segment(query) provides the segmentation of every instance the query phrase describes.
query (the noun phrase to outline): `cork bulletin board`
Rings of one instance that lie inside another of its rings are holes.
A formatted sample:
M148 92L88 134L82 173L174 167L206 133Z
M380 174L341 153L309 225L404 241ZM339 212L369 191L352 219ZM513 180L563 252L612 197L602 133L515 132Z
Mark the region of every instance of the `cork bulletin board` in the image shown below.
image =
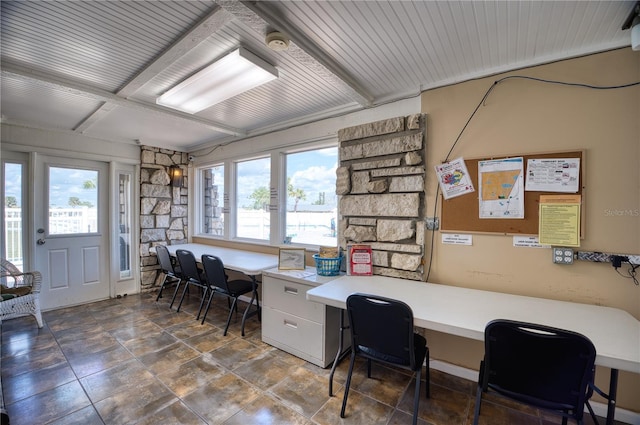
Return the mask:
M539 222L539 203L540 195L558 193L554 192L524 191L524 219L479 219L479 210L478 163L485 160L522 157L524 162L524 177L527 172L527 164L529 159L559 158L579 158L580 162L578 194L582 196L582 201L584 205L584 165L585 155L584 151L567 151L565 152L542 153L525 155L511 155L507 157L493 157L473 159L465 159L467 170L475 188L475 192L446 200L441 196L442 202L440 231L459 233L467 232L482 233L495 233L509 235L537 235ZM580 233L583 238L584 214L584 208L581 208L581 226Z

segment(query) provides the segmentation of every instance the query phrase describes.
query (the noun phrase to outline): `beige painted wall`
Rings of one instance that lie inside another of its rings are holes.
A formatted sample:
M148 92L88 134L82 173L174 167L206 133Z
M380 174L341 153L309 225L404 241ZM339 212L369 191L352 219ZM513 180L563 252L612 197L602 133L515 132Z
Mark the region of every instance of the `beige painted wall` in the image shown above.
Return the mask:
M584 183L585 235L579 250L640 254L640 87L611 90L598 90L549 84L512 78L497 85L469 125L449 158L481 158L554 151L585 150ZM621 308L640 320L640 287L617 274L610 264L578 261L569 266L552 264L550 249L513 248L511 236L473 234L473 246L442 245L437 231L430 282ZM640 53L627 48L531 68L427 91L422 94L422 112L427 114L427 170L443 161L456 138L476 106L493 83L506 75L523 75L532 77L601 86L611 86L640 81ZM477 370L483 351L482 344L431 332L428 337L432 357ZM619 406L640 413L640 375L620 373ZM433 172L427 184L427 211L433 211L437 181ZM607 389L609 370L598 368L598 384ZM623 215L610 215L621 210Z

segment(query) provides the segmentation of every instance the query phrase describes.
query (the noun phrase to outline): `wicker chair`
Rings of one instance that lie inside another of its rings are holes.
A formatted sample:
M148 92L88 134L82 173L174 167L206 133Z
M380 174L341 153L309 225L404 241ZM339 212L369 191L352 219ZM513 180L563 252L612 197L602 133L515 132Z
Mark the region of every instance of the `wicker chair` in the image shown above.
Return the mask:
M10 262L4 259L0 259L0 282L2 285L0 288L0 296L2 296L2 301L0 301L0 324L4 320L29 315L33 315L37 322L39 328L43 328L43 323L40 306L41 273L36 271L26 272L22 272ZM13 298L4 299L9 294L17 295Z

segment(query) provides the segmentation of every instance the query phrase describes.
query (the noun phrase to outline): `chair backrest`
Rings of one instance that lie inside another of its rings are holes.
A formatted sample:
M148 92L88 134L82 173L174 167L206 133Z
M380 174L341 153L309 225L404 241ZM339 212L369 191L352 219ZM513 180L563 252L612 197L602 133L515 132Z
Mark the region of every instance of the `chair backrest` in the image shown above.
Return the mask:
M18 275L20 272L18 268L6 259L2 258L0 261L0 284L7 286L13 286L16 284L15 279L15 275Z
M365 294L352 294L347 299L347 310L350 323L352 346L356 351L366 354L373 354L378 358L396 364L408 366L415 368L414 332L413 327L413 314L411 308L403 302L387 298Z
M172 275L175 273L173 265L171 261L170 255L167 247L163 245L157 245L155 248L157 257L161 268L164 273Z
M3 258L0 258L0 284L11 287L18 287L31 286L31 293L38 294L41 288L42 276L40 272L36 271L29 271L21 272L14 264Z
M204 254L201 258L202 263L208 284L219 288L226 292L229 292L223 262L218 256Z
M571 408L580 419L586 402L593 391L590 386L594 378L595 347L589 339L578 333L536 324L505 320L494 320L485 327L485 366L483 378L483 387L488 386L497 391L526 403L553 409Z
M181 273L184 279L192 280L200 283L200 273L199 273L194 254L190 251L182 249L176 250L176 255L181 271Z
M0 258L0 274L4 276L12 275L11 276L17 275L21 273L20 271L14 264L3 258Z

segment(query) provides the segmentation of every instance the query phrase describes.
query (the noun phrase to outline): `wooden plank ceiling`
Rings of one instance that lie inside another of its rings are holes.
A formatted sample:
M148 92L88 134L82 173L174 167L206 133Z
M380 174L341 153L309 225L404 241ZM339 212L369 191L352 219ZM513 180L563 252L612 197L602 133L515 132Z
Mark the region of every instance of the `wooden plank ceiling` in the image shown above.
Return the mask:
M419 95L424 90L495 73L631 45L629 30L620 30L635 1L269 1L251 2L229 1L1 1L1 107L3 124L85 134L94 138L126 143L137 143L186 151L242 138ZM241 45L278 68L281 78L192 115L155 105L156 97L214 60ZM274 52L265 43L265 35L277 29L291 39L288 50Z

